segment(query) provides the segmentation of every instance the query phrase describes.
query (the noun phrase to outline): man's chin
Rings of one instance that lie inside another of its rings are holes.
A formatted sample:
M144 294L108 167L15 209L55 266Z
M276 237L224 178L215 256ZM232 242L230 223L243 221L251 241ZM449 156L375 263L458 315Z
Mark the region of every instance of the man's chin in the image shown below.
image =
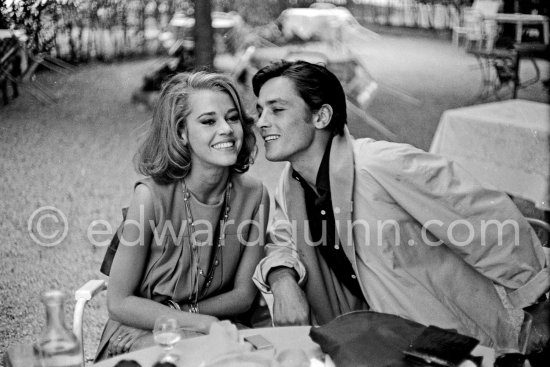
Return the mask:
M266 159L271 162L277 162L286 161L285 157L279 156L280 155L271 154L267 154L266 152L265 157Z

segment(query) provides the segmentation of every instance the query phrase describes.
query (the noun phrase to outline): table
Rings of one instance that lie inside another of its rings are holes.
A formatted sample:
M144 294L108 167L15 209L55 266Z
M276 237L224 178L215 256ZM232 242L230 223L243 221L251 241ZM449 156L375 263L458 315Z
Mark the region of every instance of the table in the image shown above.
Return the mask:
M516 43L521 43L523 28L523 24L542 24L543 28L543 40L544 44L549 45L549 22L548 17L542 15L534 14L506 13L498 13L493 15L485 15L484 18L486 20L493 20L499 23L510 23L516 25L516 35L515 39Z
M282 12L280 18L284 35L288 39L295 35L304 40L308 40L315 36L329 42L342 42L342 26L354 24L355 20L352 14L345 8L324 9L310 8L290 8Z
M516 99L449 110L445 111L441 118L429 152L439 154L459 164L473 175L484 185L534 202L536 207L543 210L550 210L550 105L529 101Z
M239 334L243 337L251 335L260 334L274 344L275 350L253 352L266 356L271 356L276 353L286 350L302 350L310 358L316 358L322 361L323 354L319 346L309 338L310 326L293 326L291 327L261 328L240 330ZM204 356L211 356L216 347L212 345L215 341L209 335L200 337L182 340L175 347L175 352L182 355L177 367L198 367L204 359ZM144 367L151 367L157 360L162 351L160 347L154 346L105 360L94 365L94 367L112 367L122 359L132 359L137 361ZM494 362L494 352L490 347L478 346L473 350L472 355L483 357L482 367L492 367ZM10 351L17 350L16 346L11 346L5 356L5 367L26 367L34 365L32 360L24 360L21 364L11 363ZM335 367L328 357L324 367ZM31 348L29 345L24 347Z
M258 334L263 336L275 346L275 353L288 349L299 349L305 352L309 358L316 357L320 359L324 356L319 346L310 339L309 334L310 326L298 326L294 327L287 327L246 329L238 331L241 337ZM215 346L213 346L211 337L208 335L200 337L181 340L175 347L175 352L181 355L181 359L178 364L178 367L198 367L204 360L204 356L211 356ZM144 367L151 367L157 360L162 351L161 347L155 346L105 360L94 365L94 367L113 367L120 359L133 359L137 361ZM262 354L273 355L273 350L254 352Z

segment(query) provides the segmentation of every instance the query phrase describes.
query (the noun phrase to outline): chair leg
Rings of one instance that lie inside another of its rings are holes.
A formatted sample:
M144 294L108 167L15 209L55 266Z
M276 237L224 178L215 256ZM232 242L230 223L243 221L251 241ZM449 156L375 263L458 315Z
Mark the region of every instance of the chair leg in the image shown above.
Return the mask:
M16 82L12 82L13 98L18 98L19 96L18 84Z
M452 45L457 48L459 47L459 33L455 31L453 31L452 36Z
M0 89L2 90L3 102L4 105L7 105L9 102L8 90L7 85L7 81L4 77L4 79L0 80Z
M517 94L519 87L519 73L520 57L518 53L515 58L513 64L513 99L517 99Z

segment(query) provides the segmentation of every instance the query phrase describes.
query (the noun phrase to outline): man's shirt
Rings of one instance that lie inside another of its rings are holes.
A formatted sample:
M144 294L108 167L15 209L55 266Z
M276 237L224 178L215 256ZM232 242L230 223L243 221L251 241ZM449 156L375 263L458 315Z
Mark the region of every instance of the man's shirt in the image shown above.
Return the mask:
M356 297L365 300L356 275L351 264L347 258L343 250L335 228L335 221L331 197L329 173L329 166L331 141L329 141L321 162L316 179L317 194L297 171L293 170L292 177L300 183L304 191L305 201L309 227L311 238L311 244L316 246L328 265L334 273L340 282L344 284Z

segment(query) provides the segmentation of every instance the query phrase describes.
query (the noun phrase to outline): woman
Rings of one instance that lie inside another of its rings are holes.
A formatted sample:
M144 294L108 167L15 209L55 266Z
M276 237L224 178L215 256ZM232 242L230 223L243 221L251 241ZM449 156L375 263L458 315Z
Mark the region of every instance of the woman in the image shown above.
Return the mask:
M134 195L127 213L119 246L111 267L108 294L109 320L101 338L97 360L153 344L152 331L156 317L163 315L175 318L189 336L207 333L210 325L219 318L230 319L247 311L255 298L256 290L251 279L255 267L263 255L263 239L269 211L269 199L266 188L256 179L244 174L252 162L255 151L255 138L252 128L253 121L245 114L240 98L232 81L223 75L202 72L191 74L181 74L172 78L164 87L157 105L149 131L136 157L138 171L148 177L136 182Z

